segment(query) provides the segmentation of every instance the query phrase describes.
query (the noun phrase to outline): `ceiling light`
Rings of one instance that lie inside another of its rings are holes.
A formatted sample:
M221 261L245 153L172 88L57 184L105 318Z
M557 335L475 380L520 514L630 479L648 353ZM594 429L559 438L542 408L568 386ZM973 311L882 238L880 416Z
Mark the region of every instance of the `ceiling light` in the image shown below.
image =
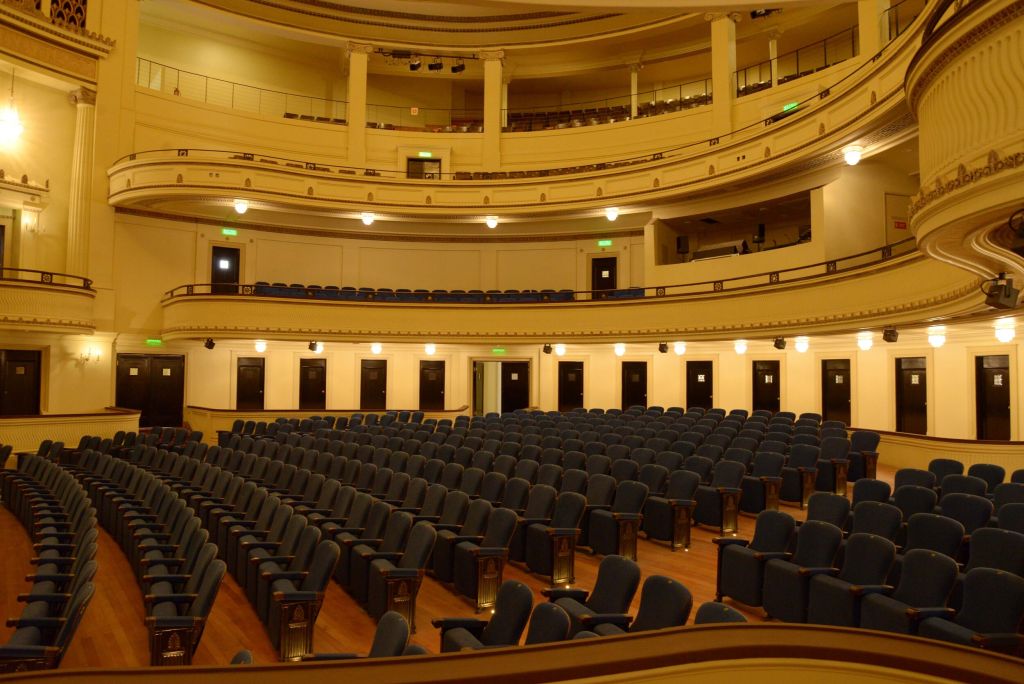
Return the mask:
M664 342L658 344L658 351L663 354L668 352L668 344Z
M542 348L543 353L546 354L551 354L553 350L553 348L551 344L544 344Z
M214 349L215 345L215 341L211 338L207 338L204 343L204 347L209 350L210 350Z
M946 343L946 330L945 326L934 326L927 329L928 343L934 348L940 348Z
M382 354L382 344L379 342L372 342L370 348L372 354L377 355Z
M615 355L620 357L624 355L626 350L626 345L623 343L615 343L614 347L613 347Z
M364 225L369 226L373 224L376 218L375 214L372 212L362 212L361 216L361 220Z
M619 207L609 207L605 209L605 214L606 218L610 221L614 221L618 218L619 214Z
M435 60L428 64L428 71L439 71L443 69L444 65L440 58L435 58Z
M734 349L737 354L745 354L747 350L748 346L747 341L742 339L734 341Z
M235 199L233 203L234 209L239 215L245 214L249 208L249 204L247 200L243 199Z
M267 349L267 342L263 340L256 340L254 344L255 351L258 353L264 353Z
M773 344L774 348L778 350L782 350L786 349L787 343L785 338L779 337L774 339Z
M864 331L857 334L857 346L863 351L869 351L873 345L873 333L870 331Z
M485 222L486 226L490 229L494 229L498 226L499 220L497 216L491 216L485 217Z
M558 356L564 356L566 352L566 348L564 344L559 343L554 345L554 353Z
M412 59L409 63L409 67L410 71L418 71L421 66L421 61L419 57Z
M450 69L452 74L456 74L464 72L466 67L464 61L460 59L457 63L452 65Z
M686 350L686 343L682 341L678 341L673 344L674 352L677 356L685 355Z
M436 345L433 343L426 343L424 346L424 350L425 354L429 356L433 356L436 352Z
M857 165L862 158L863 148L858 145L852 145L844 148L843 153L844 159L847 164L851 166Z
M324 348L324 343L316 341L311 341L308 345L309 350L317 354L323 353Z
M1015 319L1011 318L1001 318L996 320L995 325L995 336L998 341L1004 343L1010 343L1015 337Z
M798 353L805 353L809 348L809 338L805 336L799 336L794 339L795 348Z
M6 146L11 145L19 139L23 132L24 128L21 122L15 105L14 92L14 70L12 67L11 78L10 98L8 107L0 111L0 145Z

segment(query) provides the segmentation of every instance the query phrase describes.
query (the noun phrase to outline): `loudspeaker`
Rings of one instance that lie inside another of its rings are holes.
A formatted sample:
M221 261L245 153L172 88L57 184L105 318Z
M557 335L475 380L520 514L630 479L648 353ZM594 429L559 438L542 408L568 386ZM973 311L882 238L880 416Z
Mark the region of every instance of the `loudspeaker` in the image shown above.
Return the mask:
M689 253L690 249L689 242L689 237L684 235L676 236L676 248L677 254L685 254Z
M668 352L668 344L664 342L658 344L658 351L663 354Z
M781 337L774 339L773 343L774 349L782 350L786 349L787 343L785 339Z
M882 336L884 341L888 343L893 343L897 342L899 336L898 331L894 328L884 328Z
M999 309L1011 309L1016 308L1019 295L1019 290L1013 287L1013 283L1011 279L1007 279L1005 284L995 284L991 286L987 293L985 305Z

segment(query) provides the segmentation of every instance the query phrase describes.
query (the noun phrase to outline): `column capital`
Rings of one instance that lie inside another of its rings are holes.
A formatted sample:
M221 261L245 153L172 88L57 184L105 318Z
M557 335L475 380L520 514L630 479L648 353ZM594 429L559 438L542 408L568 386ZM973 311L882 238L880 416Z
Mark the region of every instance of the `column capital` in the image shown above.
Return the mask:
M706 12L704 16L705 21L712 22L723 19L728 19L735 23L739 23L743 16L737 12Z
M96 100L96 92L88 88L82 87L71 91L68 95L69 103L76 106L81 105L95 106Z
M367 54L367 55L371 54L376 50L375 46L368 44L352 42L347 43L347 53L350 55L354 53Z
M644 68L644 64L640 62L629 64L630 72L636 73L640 71Z
M770 40L777 40L784 34L784 29L778 27L774 27L768 31L768 36Z
M505 56L505 52L502 50L493 50L489 51L482 51L478 53L480 59L487 61L492 60L503 60Z

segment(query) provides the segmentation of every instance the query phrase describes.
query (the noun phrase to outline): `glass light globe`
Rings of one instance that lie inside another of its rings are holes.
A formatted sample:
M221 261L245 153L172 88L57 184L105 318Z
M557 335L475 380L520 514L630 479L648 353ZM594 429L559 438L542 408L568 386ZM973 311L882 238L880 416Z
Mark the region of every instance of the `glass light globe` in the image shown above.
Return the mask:
M256 340L254 346L256 353L264 353L267 349L267 342L263 340Z
M747 341L742 339L734 341L734 349L737 354L745 354L747 350L748 346Z
M382 350L382 344L378 342L373 342L375 343L371 343L371 352L375 355L381 354Z
M809 347L809 338L805 336L799 336L795 338L794 343L796 351L800 353L804 353L808 351Z
M678 356L684 355L686 352L686 343L682 341L676 341L673 346L674 353Z
M558 356L564 356L566 352L566 348L564 344L559 343L554 345L554 353Z
M614 351L615 355L620 357L624 355L626 350L626 345L623 343L615 343L614 347Z
M873 333L866 331L857 334L857 346L863 351L867 351L871 349L873 345Z
M426 355L433 356L436 352L436 345L433 343L426 343L424 346L424 351Z

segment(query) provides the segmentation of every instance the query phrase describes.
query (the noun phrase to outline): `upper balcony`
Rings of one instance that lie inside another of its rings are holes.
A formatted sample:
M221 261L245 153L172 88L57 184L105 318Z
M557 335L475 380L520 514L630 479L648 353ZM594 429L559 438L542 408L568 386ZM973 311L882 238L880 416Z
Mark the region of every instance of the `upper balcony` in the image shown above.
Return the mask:
M29 269L3 268L0 280L0 329L23 332L27 331L68 334L91 334L95 329L94 301L96 294L89 279L79 276Z

